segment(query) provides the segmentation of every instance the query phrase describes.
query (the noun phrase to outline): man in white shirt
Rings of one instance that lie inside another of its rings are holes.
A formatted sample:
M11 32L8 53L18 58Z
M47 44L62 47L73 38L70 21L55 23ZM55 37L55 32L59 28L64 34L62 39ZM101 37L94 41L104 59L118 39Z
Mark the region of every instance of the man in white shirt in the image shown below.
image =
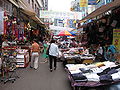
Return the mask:
M56 70L57 58L59 54L59 52L58 45L54 43L57 42L55 40L51 40L51 42L49 50L49 57L50 69L51 73L52 71L52 63L54 60L54 70Z

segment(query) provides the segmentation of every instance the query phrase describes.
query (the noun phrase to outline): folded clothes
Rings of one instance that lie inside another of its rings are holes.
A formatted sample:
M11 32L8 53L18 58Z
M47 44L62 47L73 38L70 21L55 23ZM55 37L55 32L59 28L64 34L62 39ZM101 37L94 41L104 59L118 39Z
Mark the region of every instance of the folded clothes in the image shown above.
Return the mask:
M88 81L94 81L99 82L100 81L99 78L101 76L96 75L98 74L92 73L90 74L86 74L85 76L87 77Z
M86 80L87 79L86 76L85 76L81 73L77 73L79 74L72 74L73 79L76 80Z
M115 81L120 80L120 76L119 73L115 73L111 75L113 80Z
M79 70L80 70L84 73L91 73L93 71L87 68L79 68Z
M103 74L105 75L101 75L99 79L100 79L100 82L108 82L113 81L112 78L112 76L107 74Z

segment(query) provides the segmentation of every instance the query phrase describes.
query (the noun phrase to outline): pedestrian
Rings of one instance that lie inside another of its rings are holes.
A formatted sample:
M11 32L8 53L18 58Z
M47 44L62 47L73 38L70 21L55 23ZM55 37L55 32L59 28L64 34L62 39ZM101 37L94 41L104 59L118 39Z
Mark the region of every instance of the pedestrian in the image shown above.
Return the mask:
M56 68L57 64L57 57L59 56L59 52L58 45L57 45L55 40L51 40L50 44L49 53L49 60L50 68L50 72L52 72L53 68L52 70L52 65L54 61L54 70L56 70L57 66Z
M38 62L40 50L40 46L39 45L36 41L37 40L33 40L31 50L31 63L30 67L36 69L38 68Z
M48 47L48 43L45 39L43 46L44 50L43 51L42 57L46 60L43 62L47 62L48 60L47 61L48 57L48 54L47 56L46 51Z

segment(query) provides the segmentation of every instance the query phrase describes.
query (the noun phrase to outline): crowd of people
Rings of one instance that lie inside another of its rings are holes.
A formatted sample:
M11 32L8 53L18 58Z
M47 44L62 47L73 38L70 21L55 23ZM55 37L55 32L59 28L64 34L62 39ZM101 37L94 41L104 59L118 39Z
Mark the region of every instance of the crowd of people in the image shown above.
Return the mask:
M117 51L114 45L109 44L111 43L105 43L107 44L103 46L103 45L98 44L94 45L97 47L88 46L87 44L83 46L81 42L77 42L75 39L75 38L70 39L64 38L66 39L61 38L57 39L57 40L54 38L50 39L52 40L47 40L46 37L43 42L38 42L38 41L34 39L31 44L31 60L30 67L36 69L37 69L39 65L38 63L40 54L41 56L44 60L43 64L44 63L49 62L49 68L51 72L54 70L56 70L57 66L57 58L61 56L61 52L60 49L66 49L68 48L72 50L72 49L82 47L79 49L82 49L82 54L89 55L87 54L92 54L96 57L95 61L103 61L107 60L111 61L115 61L115 54ZM16 39L11 42L10 42L6 39L5 39L2 44L2 48L3 48L12 44L16 45L17 44L17 40ZM45 52L49 51L49 53L48 54ZM43 49L43 50L40 49L44 48ZM54 67L54 68L51 67L55 66ZM53 64L54 61L54 66Z

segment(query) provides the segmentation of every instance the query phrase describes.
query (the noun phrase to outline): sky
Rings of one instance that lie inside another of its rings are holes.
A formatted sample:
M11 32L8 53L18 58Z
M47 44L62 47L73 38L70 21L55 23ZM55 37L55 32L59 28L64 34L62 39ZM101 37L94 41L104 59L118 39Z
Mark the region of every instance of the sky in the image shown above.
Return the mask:
M57 11L64 11L69 12L70 10L71 5L71 1L74 1L72 0L48 0L48 10Z

